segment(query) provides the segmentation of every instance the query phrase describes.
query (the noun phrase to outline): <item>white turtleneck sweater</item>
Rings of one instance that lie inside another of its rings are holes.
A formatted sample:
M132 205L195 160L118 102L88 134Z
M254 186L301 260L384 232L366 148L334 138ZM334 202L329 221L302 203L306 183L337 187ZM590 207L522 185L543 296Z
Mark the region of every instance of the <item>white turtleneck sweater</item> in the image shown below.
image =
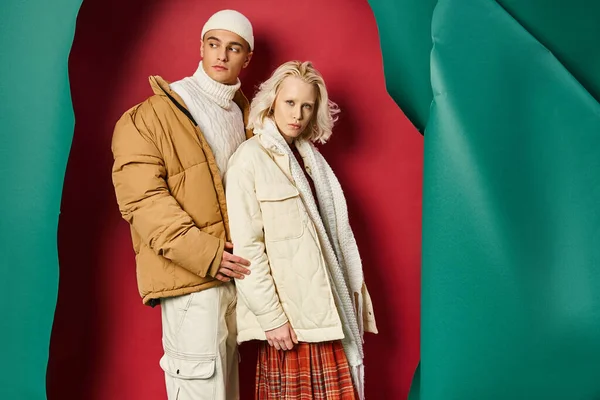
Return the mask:
M228 160L246 138L242 113L239 107L233 102L233 98L240 86L239 78L235 85L227 85L219 83L208 76L204 70L201 61L198 68L192 77L187 77L170 85L171 89L177 93L184 101L186 106L197 123L212 150L221 175L225 175Z

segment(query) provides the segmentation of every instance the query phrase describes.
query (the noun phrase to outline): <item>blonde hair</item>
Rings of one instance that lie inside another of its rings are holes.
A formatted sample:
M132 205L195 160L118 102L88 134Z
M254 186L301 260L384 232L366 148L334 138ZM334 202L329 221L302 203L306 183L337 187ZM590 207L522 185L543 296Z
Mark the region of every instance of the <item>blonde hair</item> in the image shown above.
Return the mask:
M315 69L310 61L289 61L278 67L273 73L270 78L261 84L251 103L247 128L252 129L262 126L264 119L271 116L273 105L278 94L282 83L287 77L296 77L301 79L306 83L314 85L317 90L315 109L316 110L301 137L310 141L324 143L331 137L333 125L337 120L337 115L340 111L338 105L329 100L325 84L321 74Z

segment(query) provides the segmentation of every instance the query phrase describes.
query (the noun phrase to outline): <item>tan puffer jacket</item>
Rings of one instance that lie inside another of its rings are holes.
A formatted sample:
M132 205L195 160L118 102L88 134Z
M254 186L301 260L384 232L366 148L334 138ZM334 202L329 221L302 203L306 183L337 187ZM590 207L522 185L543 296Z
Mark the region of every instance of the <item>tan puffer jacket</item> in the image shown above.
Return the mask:
M219 285L220 281L213 278L219 268L226 239L230 241L224 189L220 174L210 147L180 97L169 88L169 83L156 75L149 79L155 95L126 112L117 123L113 134L112 147L114 158L112 177L121 214L130 225L136 259L138 288L145 304L153 304L153 299L181 295L199 291ZM233 99L243 112L245 124L247 117L249 104L242 92L238 91ZM248 138L252 132L246 132Z

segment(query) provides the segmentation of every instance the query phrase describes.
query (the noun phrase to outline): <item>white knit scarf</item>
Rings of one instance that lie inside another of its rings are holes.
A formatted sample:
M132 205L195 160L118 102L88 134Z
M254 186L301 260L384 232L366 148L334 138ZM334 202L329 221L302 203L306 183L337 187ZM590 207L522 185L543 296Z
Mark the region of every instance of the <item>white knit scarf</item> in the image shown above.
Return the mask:
M291 174L309 215L315 226L328 269L328 274L332 283L333 293L343 326L344 336L342 343L351 368L353 380L359 394L360 400L364 399L364 390L363 339L364 333L362 288L364 280L361 260L358 249L349 221L346 201L340 184L326 160L311 142L297 138L295 144L306 165L310 169L319 202L318 209L308 181L301 167L294 156L289 146L279 132L273 120L266 117L262 127L255 128L254 133L260 135L269 145L273 146L282 154L287 154L290 160ZM357 303L355 308L353 297L357 297Z

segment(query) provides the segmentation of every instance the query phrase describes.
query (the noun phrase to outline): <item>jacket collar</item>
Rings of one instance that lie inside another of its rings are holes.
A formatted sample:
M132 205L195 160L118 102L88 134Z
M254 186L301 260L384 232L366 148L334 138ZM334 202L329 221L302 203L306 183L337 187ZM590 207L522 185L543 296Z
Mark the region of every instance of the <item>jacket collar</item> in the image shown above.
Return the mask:
M265 140L261 139L263 146L273 153L279 155L285 155L289 152L281 150L290 148L289 144L285 140L279 131L276 124L272 118L267 117L262 121L262 125L254 128L254 133L258 135L263 135L272 139L270 140ZM301 142L305 141L305 139L297 138L296 143L297 148L301 148ZM275 145L276 142L279 145Z

